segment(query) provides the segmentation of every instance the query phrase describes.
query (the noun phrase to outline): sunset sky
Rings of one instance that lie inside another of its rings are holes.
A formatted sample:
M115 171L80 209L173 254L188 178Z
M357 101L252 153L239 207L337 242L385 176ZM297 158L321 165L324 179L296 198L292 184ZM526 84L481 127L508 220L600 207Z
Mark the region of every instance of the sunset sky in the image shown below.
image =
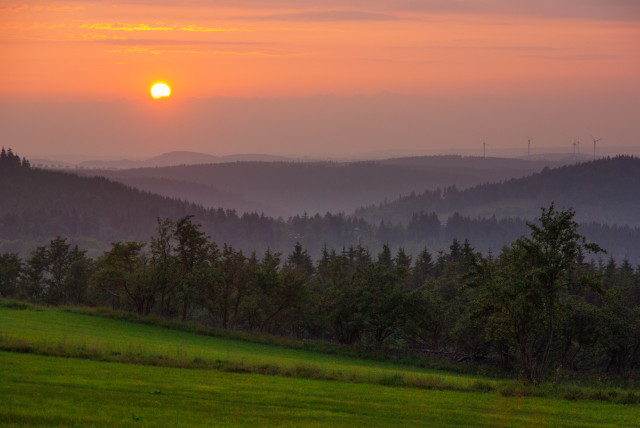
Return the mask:
M3 0L0 7L0 122L2 143L28 155L149 156L172 150L192 150L215 154L260 153L338 157L388 151L477 154L483 139L503 154L533 138L540 150L570 151L572 138L580 138L588 148L591 134L603 137L603 147L640 147L640 2L636 0L458 0L324 0L228 0L17 1ZM171 85L172 97L153 101L148 88L158 80Z

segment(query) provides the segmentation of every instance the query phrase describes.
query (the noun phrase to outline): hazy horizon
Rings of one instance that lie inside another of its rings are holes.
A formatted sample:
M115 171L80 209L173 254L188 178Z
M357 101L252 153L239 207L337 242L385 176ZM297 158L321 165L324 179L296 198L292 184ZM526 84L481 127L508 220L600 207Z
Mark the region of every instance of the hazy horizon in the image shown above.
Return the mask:
M278 0L150 2L137 0L90 3L74 0L30 2L7 0L0 9L0 38L3 48L0 88L0 139L23 155L52 155L148 157L176 149L216 154L261 153L301 157L345 158L385 152L482 154L482 140L488 143L486 154L515 153L533 138L532 154L544 147L571 153L574 139L582 140L581 151L589 151L592 135L601 139L602 154L610 154L608 147L640 147L640 3L627 0L548 1L532 3L497 0L443 2L439 0L324 2ZM171 98L152 100L148 91L153 83L162 81L172 88Z
M29 153L17 152L21 156L25 155L26 159L42 159L69 163L74 164L89 161L143 161L171 153L182 152L208 155L223 158L237 156L263 155L267 156L282 157L282 161L320 162L326 161L333 162L351 162L385 160L396 158L430 156L445 156L482 157L481 149L476 147L452 151L388 150L369 152L356 153L350 156L310 156L282 153L240 153L221 154L200 152L188 150L178 150L141 156L126 157L122 155L81 155L69 153ZM621 156L640 156L640 147L634 146L615 146L611 147L598 148L597 158ZM517 148L501 147L486 155L487 158L509 158L527 160L527 156L522 154L522 147ZM562 150L551 146L538 148L540 153L531 153L531 160L537 160L537 156L541 158L564 155L569 156L573 155L572 149ZM578 155L582 155L581 161L592 157L593 150L592 145L585 151L584 147ZM15 150L13 146L9 145L5 149L11 148Z
M482 155L482 140L487 142L487 156L526 156L527 139L532 137L531 154L556 153L571 153L573 140L581 140L581 153L592 154L592 135L602 139L598 144L598 155L628 154L640 146L640 123L636 119L640 96L602 97L598 102L581 97L560 101L541 98L528 98L526 104L515 108L516 98L503 96L485 97L440 98L391 94L369 96L332 96L265 98L229 98L167 100L163 102L126 100L69 102L0 102L3 141L20 153L29 156L76 156L84 159L111 158L145 158L173 151L193 151L220 156L247 153L334 159L441 154ZM620 108L619 114L611 115L613 108Z

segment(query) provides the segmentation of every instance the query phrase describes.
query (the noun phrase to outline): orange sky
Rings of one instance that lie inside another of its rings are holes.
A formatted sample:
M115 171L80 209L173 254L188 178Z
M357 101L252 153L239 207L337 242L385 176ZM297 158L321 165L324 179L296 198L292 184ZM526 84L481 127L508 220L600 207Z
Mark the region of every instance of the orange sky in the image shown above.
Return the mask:
M172 103L192 98L231 97L248 98L309 97L320 94L333 94L343 97L389 93L408 96L447 97L520 96L523 104L532 96L568 102L579 94L597 103L601 96L640 94L640 2L633 0L581 0L522 2L506 0L394 0L311 1L307 0L209 0L37 1L3 0L0 10L0 95L5 102L43 100L48 102L129 100L148 101L150 85L155 81L166 81L172 88ZM637 127L629 129L628 138L637 136ZM631 98L620 101L626 106Z

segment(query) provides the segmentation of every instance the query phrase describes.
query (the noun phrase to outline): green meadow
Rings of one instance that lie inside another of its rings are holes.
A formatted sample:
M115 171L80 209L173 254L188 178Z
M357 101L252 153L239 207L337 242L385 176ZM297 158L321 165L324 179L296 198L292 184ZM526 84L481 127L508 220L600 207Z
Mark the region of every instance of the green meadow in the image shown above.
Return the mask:
M520 392L507 381L353 358L195 334L166 328L56 310L16 309L0 306L0 416L1 426L386 426L636 426L640 420L639 405L590 400L586 391L567 399L559 396L533 396ZM634 392L612 392L621 398Z
M617 427L637 424L640 413L636 406L581 401L575 402L531 397L511 398L499 394L440 391L250 374L226 373L213 370L198 370L142 366L138 365L0 352L0 397L0 421L7 426L273 426L514 426L603 426Z
M179 364L196 363L205 366L209 363L232 363L235 367L252 371L261 370L292 370L300 372L309 371L309 375L344 378L353 380L388 379L390 383L398 379L440 383L451 388L464 389L469 388L479 381L491 384L495 381L475 376L439 372L413 367L287 348L196 334L149 325L139 324L57 310L19 310L0 307L0 334L5 343L27 344L43 352L78 355L83 353L103 358L113 359L117 357L164 358Z

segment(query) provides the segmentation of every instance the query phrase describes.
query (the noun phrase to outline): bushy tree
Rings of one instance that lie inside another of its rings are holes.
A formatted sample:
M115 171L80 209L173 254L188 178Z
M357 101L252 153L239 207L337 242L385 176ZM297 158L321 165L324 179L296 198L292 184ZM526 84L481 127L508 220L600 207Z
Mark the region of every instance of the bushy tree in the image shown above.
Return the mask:
M237 251L229 245L225 244L221 253L209 259L211 263L206 283L201 284L202 300L214 323L224 328L235 327L237 324L241 306L247 296L250 277L247 267L247 259L241 251Z
M154 288L148 256L143 250L146 244L141 242L129 241L114 243L111 249L100 258L97 263L97 268L92 278L93 285L116 299L125 301L134 312L141 315L148 315L155 302Z
M93 265L92 261L86 257L85 253L76 246L72 247L66 238L58 237L50 241L49 246L40 246L33 252L24 269L20 286L21 290L20 294L34 302L57 305L71 303L75 304L84 303L88 281Z
M187 216L178 220L175 225L174 238L176 241L175 251L176 261L176 281L178 296L182 303L181 316L182 321L186 320L190 310L194 303L196 298L198 285L203 282L207 282L205 278L208 272L210 258L216 258L210 253L217 253L217 247L210 243L205 233L201 230L201 226L192 221L192 216Z
M594 287L598 285L588 276L576 276L584 252L598 252L602 250L595 244L589 243L577 232L578 224L573 220L574 211L570 209L557 211L553 204L548 208L543 208L538 225L529 223L530 235L521 238L505 249L495 263L483 260L476 265L475 285L481 287L486 303L495 307L487 330L494 340L508 339L512 342L518 355L523 372L530 381L538 382L543 379L549 368L554 335L559 324L559 309L570 286L577 287Z

